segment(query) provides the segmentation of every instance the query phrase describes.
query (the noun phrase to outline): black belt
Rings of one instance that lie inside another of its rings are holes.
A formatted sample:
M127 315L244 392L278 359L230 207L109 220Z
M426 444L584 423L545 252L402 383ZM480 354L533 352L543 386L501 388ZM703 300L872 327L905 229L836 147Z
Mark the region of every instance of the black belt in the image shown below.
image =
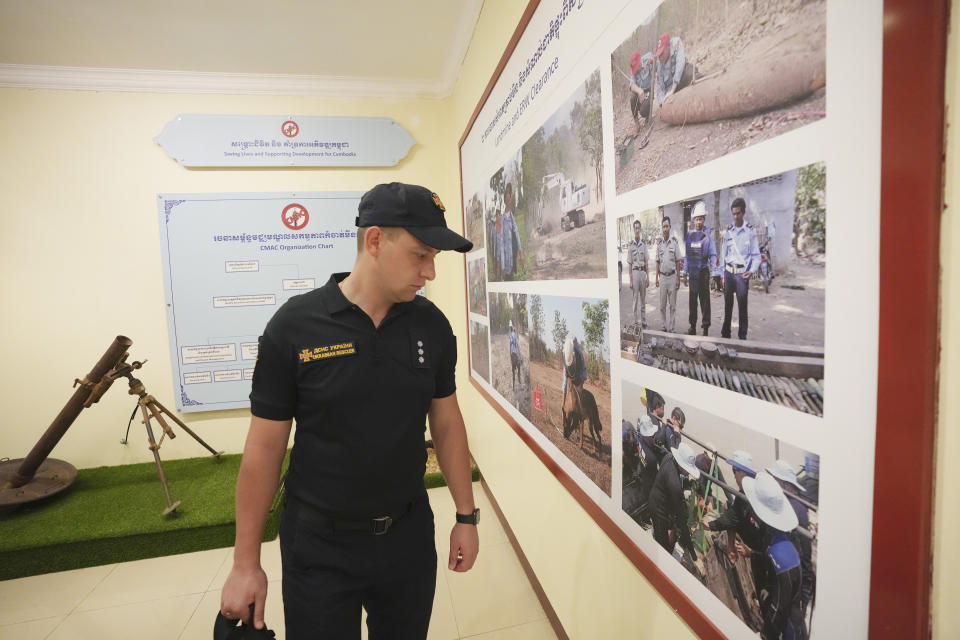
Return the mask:
M660 275L666 276L670 276L674 274L676 272L674 269L673 271L665 272L660 272Z
M634 270L645 271L646 269L642 267L634 266L633 268Z
M418 499L412 500L399 508L388 511L388 514L370 518L334 517L313 506L306 503L287 493L286 502L297 509L298 517L302 517L306 521L316 524L325 529L335 533L340 532L361 532L376 535L383 535L402 518L410 512L418 501Z

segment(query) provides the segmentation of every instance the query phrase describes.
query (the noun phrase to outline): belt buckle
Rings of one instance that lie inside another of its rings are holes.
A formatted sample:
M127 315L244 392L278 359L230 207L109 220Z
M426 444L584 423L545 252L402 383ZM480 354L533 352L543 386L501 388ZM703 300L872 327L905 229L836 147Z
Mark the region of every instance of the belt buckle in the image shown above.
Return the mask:
M383 517L374 518L371 522L373 535L382 535L388 532L393 523L393 518L389 516L381 516Z

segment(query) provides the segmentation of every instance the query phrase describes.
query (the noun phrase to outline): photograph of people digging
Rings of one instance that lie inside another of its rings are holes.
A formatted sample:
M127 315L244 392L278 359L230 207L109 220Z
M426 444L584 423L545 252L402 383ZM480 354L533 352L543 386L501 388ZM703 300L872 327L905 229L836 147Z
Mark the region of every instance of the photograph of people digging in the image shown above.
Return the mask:
M620 292L621 357L812 415L822 417L824 393L825 254L826 234L826 166L817 163L692 197L618 219L618 240L624 248ZM661 229L662 236L651 242L650 234ZM669 261L665 247L678 254Z
M814 614L818 560L820 458L816 454L724 420L686 402L669 399L648 388L623 381L622 464L622 509L751 630L765 639L807 639Z
M610 352L607 340L608 300L529 295L529 337L531 401L530 421L578 468L609 496L611 489L611 429Z
M826 114L825 0L669 0L663 3L611 54L613 125L616 167L616 192L621 194L743 148L825 118Z
M529 330L527 314L527 294L490 293L489 306L492 384L497 391L526 417L530 417L530 363Z
M606 277L606 252L605 207L603 189L603 138L602 134L600 73L598 69L590 75L522 146L522 176L523 194L517 206L526 219L524 244L529 268L529 279L542 280L596 278Z

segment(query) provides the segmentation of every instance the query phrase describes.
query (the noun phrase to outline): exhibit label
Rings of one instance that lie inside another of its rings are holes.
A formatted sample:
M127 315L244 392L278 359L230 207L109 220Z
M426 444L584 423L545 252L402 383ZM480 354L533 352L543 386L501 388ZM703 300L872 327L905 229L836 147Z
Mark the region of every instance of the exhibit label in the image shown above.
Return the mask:
M212 167L327 166L393 166L403 159L416 142L404 127L391 118L260 115L182 114L165 125L161 133L154 140L176 161L187 167Z

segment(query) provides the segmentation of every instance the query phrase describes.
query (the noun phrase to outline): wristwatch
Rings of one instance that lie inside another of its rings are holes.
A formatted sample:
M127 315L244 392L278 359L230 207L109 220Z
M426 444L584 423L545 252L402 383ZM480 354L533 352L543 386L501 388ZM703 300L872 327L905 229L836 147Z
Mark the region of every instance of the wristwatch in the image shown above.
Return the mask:
M460 513L456 513L456 523L477 525L479 521L479 508L475 508L470 514L465 515Z

